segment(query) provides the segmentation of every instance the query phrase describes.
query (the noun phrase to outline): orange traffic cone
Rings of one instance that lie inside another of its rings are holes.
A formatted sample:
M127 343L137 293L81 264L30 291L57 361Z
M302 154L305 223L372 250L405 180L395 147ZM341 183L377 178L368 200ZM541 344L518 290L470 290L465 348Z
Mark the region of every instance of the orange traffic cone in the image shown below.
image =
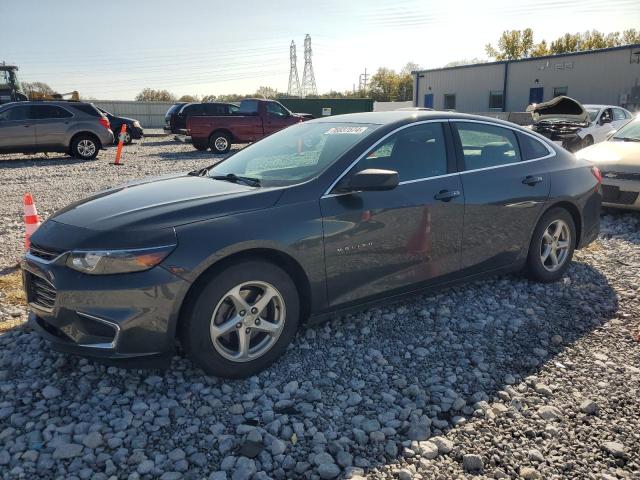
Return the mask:
M24 212L24 217L26 233L25 238L25 249L29 251L30 245L30 239L31 235L35 232L40 225L40 219L39 219L32 195L29 193L25 193L23 198Z
M120 135L118 136L119 140L116 153L115 161L110 164L118 166L123 165L120 160L123 147L124 135L126 131L127 126L123 123L120 131Z

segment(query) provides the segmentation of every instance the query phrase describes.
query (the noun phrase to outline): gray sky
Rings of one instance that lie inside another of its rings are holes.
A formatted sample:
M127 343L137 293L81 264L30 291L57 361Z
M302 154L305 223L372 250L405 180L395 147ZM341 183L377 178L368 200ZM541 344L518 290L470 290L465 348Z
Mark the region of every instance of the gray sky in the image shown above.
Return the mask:
M398 0L392 1L368 0L260 1L150 0L98 2L94 0L0 0L0 60L19 65L22 79L28 81L44 81L60 92L78 90L82 95L103 99L131 99L145 87L166 89L178 95L191 94L250 93L263 84L286 92L289 69L289 43L296 41L300 79L303 71L303 42L306 32L312 36L314 70L319 91L351 89L365 67L371 72L381 66L399 69L410 60L425 68L442 66L450 61L474 57L485 58L484 44L496 41L503 30L532 27L536 40L552 40L564 33L596 29L607 32L640 27L638 0L567 0L560 2L545 0L438 0Z

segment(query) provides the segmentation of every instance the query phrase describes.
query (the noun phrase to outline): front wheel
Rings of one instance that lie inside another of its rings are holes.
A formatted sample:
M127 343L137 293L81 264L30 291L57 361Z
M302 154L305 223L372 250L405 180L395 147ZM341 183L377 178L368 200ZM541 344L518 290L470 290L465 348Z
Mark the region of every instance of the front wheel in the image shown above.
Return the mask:
M284 270L269 262L258 260L247 260L226 268L210 278L188 308L180 330L180 340L188 356L208 374L228 378L242 378L253 375L265 369L281 356L294 337L298 327L300 311L298 292L291 278Z
M527 265L529 274L533 279L543 282L552 282L561 278L569 267L576 242L576 231L573 219L567 210L560 208L553 208L543 215L535 229L528 254Z
M223 154L228 152L231 148L231 138L226 134L221 132L212 134L209 141L209 145L211 149L214 153Z

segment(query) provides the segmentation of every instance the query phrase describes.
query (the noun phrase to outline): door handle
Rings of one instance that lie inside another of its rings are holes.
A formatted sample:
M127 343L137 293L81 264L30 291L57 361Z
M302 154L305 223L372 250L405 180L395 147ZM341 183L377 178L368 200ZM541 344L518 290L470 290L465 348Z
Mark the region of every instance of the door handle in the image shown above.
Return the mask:
M434 199L439 200L446 202L447 202L456 197L460 196L460 191L456 190L441 190L441 191L437 193L434 197Z
M522 183L530 186L534 186L538 183L542 182L543 178L540 176L526 176L522 181Z

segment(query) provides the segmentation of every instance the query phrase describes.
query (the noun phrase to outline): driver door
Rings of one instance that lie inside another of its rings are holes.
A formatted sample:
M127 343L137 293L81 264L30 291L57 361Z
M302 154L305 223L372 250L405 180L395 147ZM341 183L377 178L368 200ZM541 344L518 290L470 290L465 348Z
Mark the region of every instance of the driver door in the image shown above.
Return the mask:
M264 131L265 135L268 135L284 128L290 124L289 118L289 114L278 102L266 102L266 115L264 123Z
M321 198L328 297L331 306L349 303L380 294L419 286L426 283L434 282L459 269L464 209L464 201L460 179L455 170L449 130L445 122L438 121L424 123L400 129L366 154L345 176L367 169L384 169L398 172L400 183L394 190L341 193L329 193Z

